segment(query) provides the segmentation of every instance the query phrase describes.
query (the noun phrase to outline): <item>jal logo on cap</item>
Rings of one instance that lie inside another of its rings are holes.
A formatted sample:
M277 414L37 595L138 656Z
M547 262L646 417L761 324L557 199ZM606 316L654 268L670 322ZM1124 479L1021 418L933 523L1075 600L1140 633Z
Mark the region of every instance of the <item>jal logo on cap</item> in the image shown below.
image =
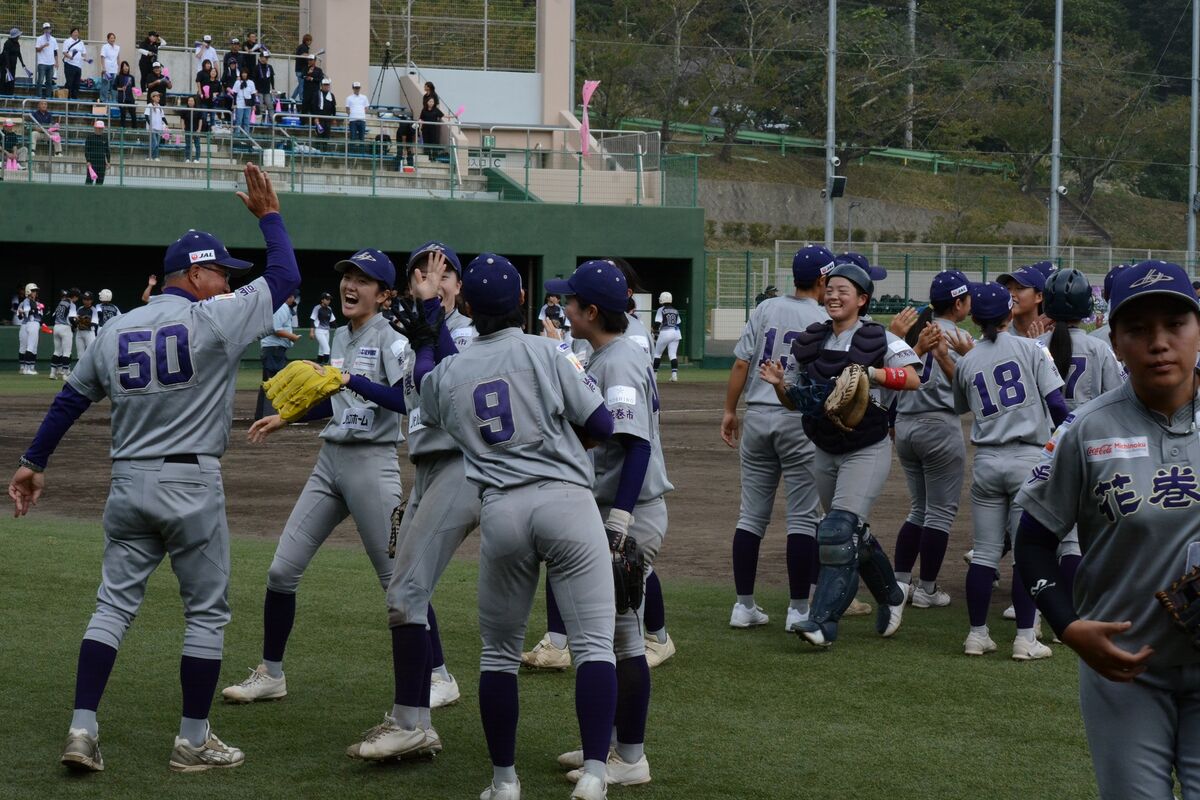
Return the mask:
M375 262L376 260L373 255L366 251L364 251L355 255L352 260L366 261Z
M206 250L192 251L189 254L190 263L194 264L203 261L210 261L216 259L215 251L211 248Z
M1161 282L1168 282L1172 280L1171 276L1165 274L1157 270L1152 268L1146 275L1130 284L1130 288L1141 288L1151 286Z
M969 291L969 287L965 284L950 290L950 297L957 297Z

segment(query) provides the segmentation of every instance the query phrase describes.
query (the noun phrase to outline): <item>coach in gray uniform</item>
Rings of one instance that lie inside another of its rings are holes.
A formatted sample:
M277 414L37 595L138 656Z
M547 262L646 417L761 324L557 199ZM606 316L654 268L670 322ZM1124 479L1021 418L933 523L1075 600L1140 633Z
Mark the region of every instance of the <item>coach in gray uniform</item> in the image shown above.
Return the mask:
M20 517L35 504L43 489L43 471L62 436L90 404L109 397L112 405L112 479L104 514L105 548L96 610L84 635L79 655L74 713L61 763L78 770L102 771L96 712L123 637L140 607L149 577L167 555L178 579L186 624L180 668L184 711L169 766L185 773L240 765L244 754L213 736L207 718L221 663L224 628L231 616L228 603L229 545L219 459L228 444L236 377L243 349L270 330L272 309L297 287L300 275L270 179L253 164L244 168L249 193L238 195L260 222L267 248L268 266L263 276L235 292L229 292L228 275L245 271L251 264L231 258L222 243L210 234L191 230L169 247L164 260L166 290L144 306L110 321L55 400L8 488Z
M777 360L794 373L789 354L793 340L807 328L828 318L817 301L823 296L825 275L834 267L833 253L820 246L808 246L795 253L792 264L795 294L766 300L755 308L735 348L735 361L729 380L720 435L727 445L733 448L740 432L736 404L744 393L747 406L740 446L741 472L741 503L733 543L733 570L737 599L730 616L730 627L745 628L766 624L770 618L754 602L754 588L760 545L769 521L781 475L787 492L787 566L791 596L784 630L792 630L806 614L818 562L815 535L818 513L818 496L813 466L816 450L802 428L802 414L784 409L771 386L756 375L759 364Z

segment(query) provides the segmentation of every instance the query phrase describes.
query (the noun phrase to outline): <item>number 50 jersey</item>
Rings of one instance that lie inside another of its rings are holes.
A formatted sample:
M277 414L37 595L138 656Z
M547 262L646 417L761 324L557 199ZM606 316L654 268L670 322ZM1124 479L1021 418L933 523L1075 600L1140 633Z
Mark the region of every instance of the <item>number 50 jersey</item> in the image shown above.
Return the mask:
M994 343L982 339L956 364L953 382L955 412L960 414L969 411L973 414L971 441L977 445L999 445L1019 442L1041 447L1049 438L1054 427L1043 397L1064 385L1049 353L1034 340L1015 336L1006 331L998 334Z
M109 397L112 403L112 459L143 459L185 454L222 456L228 444L238 366L244 348L272 330L272 301L266 280L260 278L234 292L198 302L172 288L150 299L149 303L109 321L72 372L67 383L94 402Z
M445 359L423 379L420 387L422 423L441 427L456 440L466 455L466 478L482 488L506 489L539 481L563 481L591 489L593 481L592 464L571 424L582 425L603 402L595 383L566 344L509 328L476 339L467 350Z

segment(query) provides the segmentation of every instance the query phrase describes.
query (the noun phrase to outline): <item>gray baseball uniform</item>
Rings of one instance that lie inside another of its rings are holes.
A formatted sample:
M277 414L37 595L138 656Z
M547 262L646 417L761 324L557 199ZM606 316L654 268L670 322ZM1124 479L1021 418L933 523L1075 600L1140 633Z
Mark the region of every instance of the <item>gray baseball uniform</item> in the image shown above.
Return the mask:
M737 528L762 537L769 523L777 488L782 475L787 493L787 534L815 535L818 512L818 497L813 466L815 448L803 431L800 412L786 410L779 402L773 387L758 377L758 366L766 360L780 360L788 371L789 382L794 383L796 367L789 355L792 341L811 324L824 322L828 317L815 300L784 296L766 300L754 309L734 350L735 358L748 362L750 371L744 390L746 406L739 451L741 464L741 499Z
M594 384L568 346L510 328L477 339L465 352L443 360L422 382L420 407L424 424L441 426L458 442L466 458L466 477L482 490L481 543L478 604L482 639L481 672L518 672L522 643L537 584L540 561L546 561L549 579L567 627L568 643L577 665L591 661L615 662L613 643L615 603L609 554L601 518L590 489L594 475L584 449L569 423L581 425L603 404ZM571 524L563 524L564 509L569 509Z
M623 337L633 341L638 347L644 351L647 357L647 364L653 363L651 356L654 340L650 333L636 316L626 313L627 327ZM581 338L573 338L571 342L572 350L582 363L587 367L593 351L589 341Z
M33 354L35 358L38 350L39 336L44 310L44 304L37 300L26 298L21 301L18 307L18 318L20 326L19 337L20 352Z
M77 308L77 314L75 318L75 346L79 358L83 357L86 351L95 340L99 316L99 309L94 306L89 307L81 306Z
M220 659L223 645L223 630L230 617L227 595L229 568L228 532L219 460L228 444L236 377L243 349L271 329L271 294L262 277L235 292L198 304L169 290L152 298L148 304L110 321L67 380L71 387L94 402L108 396L112 403L112 482L103 517L106 542L96 609L84 636L117 649L142 602L147 579L167 554L179 582L187 622L182 653L199 658Z
M1187 550L1200 539L1200 518L1195 514L1200 492L1194 465L1200 462L1200 438L1196 436L1191 404L1185 406L1170 420L1147 409L1128 383L1080 408L1057 430L1047 449L1052 458L1026 479L1017 501L1035 519L1060 537L1077 524L1084 556L1074 582L1074 606L1081 619L1132 622L1132 628L1113 637L1113 644L1131 653L1148 644L1154 650L1145 672L1129 683L1109 682L1080 661L1080 701L1101 798L1171 798L1174 770L1186 798L1200 793L1200 765L1193 749L1180 743L1197 730L1200 693L1200 655L1187 635L1175 630L1153 596L1192 566Z
M60 359L69 359L72 352L72 345L73 333L70 322L71 318L76 317L76 307L68 298L62 298L52 313L52 318L54 349L54 355Z
M396 448L402 440L400 414L380 407L347 389L331 396L332 417L319 436L324 440L315 467L288 518L267 575L268 589L285 594L294 594L305 569L334 528L348 516L353 516L361 539L382 587L387 588L392 572L392 562L387 553L392 511L402 502L402 488ZM403 378L402 358L408 343L379 313L353 330L349 325L337 329L331 347L331 366L390 387Z
M932 354L926 353L918 370L921 381L919 390L898 392L896 397L895 450L904 472L910 493L910 509L906 520L915 525L947 532L951 530L958 509L965 464L965 443L959 418L955 410L951 381ZM948 319L937 317L932 322L949 335L960 335L957 326ZM948 357L957 364L960 357L953 348L948 348Z
M1041 461L1041 448L1050 436L1052 425L1043 397L1064 385L1048 353L1037 341L1001 332L993 343L982 339L957 363L953 383L955 408L958 413L972 412L974 418L971 439L976 446L971 493L973 514L974 544L973 563L999 568L1006 532L1011 537L1015 536L1020 509L1015 497L1032 470Z

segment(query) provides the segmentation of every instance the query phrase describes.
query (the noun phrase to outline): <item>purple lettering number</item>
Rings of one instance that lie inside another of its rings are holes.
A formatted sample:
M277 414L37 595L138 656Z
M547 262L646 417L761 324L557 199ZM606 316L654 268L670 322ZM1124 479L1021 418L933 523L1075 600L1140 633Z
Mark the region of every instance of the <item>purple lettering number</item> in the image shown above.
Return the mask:
M143 329L120 332L118 339L118 371L122 388L129 392L146 388L152 380L152 364L148 349L142 349L142 345L148 345L152 338L152 331Z
M1066 400L1073 400L1075 395L1075 390L1077 383L1086 370L1087 366L1087 361L1086 357L1080 356L1075 356L1070 359L1071 365L1064 389L1064 395Z
M156 375L158 382L164 386L169 386L189 382L194 375L189 346L189 330L185 325L177 323L160 328L155 335Z
M122 331L118 338L118 371L122 388L129 392L145 389L154 381L165 387L188 383L195 376L190 353L190 334L188 328L180 322L164 326L156 331L145 329Z
M487 444L494 446L510 441L515 434L515 427L511 409L509 384L504 380L498 379L483 383L475 387L473 394L474 413L480 424L478 428L482 437Z
M919 377L921 385L924 385L929 379L931 374L934 357L932 352L926 354L924 361L924 365Z
M1000 405L1006 408L1017 406L1026 400L1026 392L1021 379L1020 367L1015 361L1009 361L997 365L992 372L992 377L997 387ZM999 409L992 400L984 374L980 372L974 375L972 381L980 396L982 416L987 417L999 412Z
M656 413L660 411L660 403L659 394L656 383L656 377L652 368L653 367L647 367L647 371L649 378L649 384L652 395L652 411Z
M774 346L777 333L777 329L773 328L768 328L764 334L764 343L762 355L760 360L760 364L773 360L774 356Z

